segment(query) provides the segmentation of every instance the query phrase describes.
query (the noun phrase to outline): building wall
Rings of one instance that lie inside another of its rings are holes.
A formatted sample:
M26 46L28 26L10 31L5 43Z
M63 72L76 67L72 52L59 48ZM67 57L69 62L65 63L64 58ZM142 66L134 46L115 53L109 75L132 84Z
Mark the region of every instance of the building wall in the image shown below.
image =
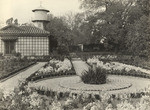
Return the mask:
M0 53L4 53L4 43L1 39L1 36L0 38Z
M20 55L27 56L31 56L35 55L36 56L49 55L49 41L48 37L18 37L18 39L16 43L16 52L20 52L22 54Z
M44 26L43 22L34 22L34 24L36 27L41 29L44 30Z
M34 19L32 20L48 20L47 13L46 11L35 11L34 14Z

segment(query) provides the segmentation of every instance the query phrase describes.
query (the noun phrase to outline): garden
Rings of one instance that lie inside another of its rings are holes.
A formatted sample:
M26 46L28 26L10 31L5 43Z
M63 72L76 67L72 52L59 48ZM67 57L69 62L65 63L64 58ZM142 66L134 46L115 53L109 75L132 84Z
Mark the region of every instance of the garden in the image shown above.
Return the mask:
M36 63L35 61L32 61L25 58L22 58L12 56L5 58L6 57L1 57L0 60L0 79L2 79L6 78L10 76L12 76L18 72L26 68L31 66L32 65Z
M50 44L50 55L46 56L31 56L22 58L20 57L10 57L6 58L2 57L0 60L0 79L2 79L15 75L14 77L6 79L5 81L0 82L0 110L150 110L150 46L149 15L149 1L147 0L105 0L80 0L80 7L85 11L82 13L73 14L60 17L50 16L50 21L45 28L52 34L53 40ZM30 66L32 67L25 69L25 68ZM19 71L23 69L23 72Z
M48 62L41 68L33 74L26 79L29 81L36 81L42 79L44 79L52 77L59 77L71 75L75 75L76 74L74 69L72 63L69 58L65 57L67 58L63 57L64 58L60 57L62 58L59 57L59 60L57 57L57 60L54 56L54 58L52 57L49 62Z
M29 76L23 81L19 83L18 87L15 87L13 91L9 92L1 92L4 90L1 90L0 97L0 109L5 110L24 110L26 107L26 110L43 110L41 109L50 110L150 110L150 77L149 70L134 66L135 65L129 65L115 61L117 56L113 55L106 54L108 55L92 55L83 59L81 56L81 58L75 53L70 53L70 55L60 56L62 55L55 55L49 56L49 60L40 68ZM17 61L22 61L23 64L26 61L23 59L13 59L12 61L19 64ZM84 65L88 67L88 70L85 69ZM81 69L80 73L77 69Z
M66 58L60 60L56 59L58 60L52 58L49 62L48 62L41 68L30 76L28 77L31 79L33 78L34 80L28 80L20 82L19 87L15 88L13 92L11 92L8 94L0 93L0 109L5 110L60 110L149 110L150 108L150 86L146 86L148 87L141 90L129 93L120 93L122 92L110 94L109 92L105 91L98 91L95 95L94 91L91 91L91 93L81 90L80 92L70 90L57 90L50 89L43 87L37 87L32 85L32 84L37 82L38 78L34 78L40 76L40 79L45 80L50 80L55 79L53 80L60 81L56 79L58 78L65 78L68 74L68 79L72 78L69 75L73 75L68 72L72 69L72 64L70 60ZM125 67L125 66L106 63L104 63L98 59L93 56L93 58L89 58L87 61L88 65L92 68L88 71L82 73L80 77L82 81L86 84L93 85L102 85L106 83L111 69L117 70L121 71L123 69L130 72L130 68ZM75 77L71 79L71 82L69 82L69 80L64 84L71 83ZM95 66L95 62L97 63L96 68L92 65L94 64ZM53 83L48 83L48 85L52 84ZM46 79L42 79L45 77L46 75ZM42 83L41 80L38 82ZM137 75L133 74L133 76ZM120 74L119 72L117 75Z

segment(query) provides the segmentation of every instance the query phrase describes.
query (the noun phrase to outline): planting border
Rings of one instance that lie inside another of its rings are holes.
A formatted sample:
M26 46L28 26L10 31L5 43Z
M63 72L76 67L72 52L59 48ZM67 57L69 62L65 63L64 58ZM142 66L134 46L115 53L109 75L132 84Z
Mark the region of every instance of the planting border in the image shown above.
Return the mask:
M70 74L63 73L65 74L61 73L63 74L54 74L42 76L37 76L36 78L32 78L31 80L30 76L25 80L30 81L32 81L37 82L48 79L52 78L56 78L63 77L76 75L76 73L68 73ZM36 72L35 71L35 73L36 73ZM33 74L34 74L34 73L33 72ZM32 76L31 75L31 77L32 77Z
M76 74L72 61L68 58L70 60L72 67L71 71L70 69L71 72L67 73L63 73L53 74L49 74L42 76L38 76L34 78L32 78L35 74L37 71L32 74L27 78L25 79L28 81L36 81L37 82L48 79L53 78L63 77L76 75ZM46 64L43 66L44 67Z
M37 63L38 62L32 62L32 63L28 65L18 69L18 70L13 71L9 73L9 74L4 76L0 78L0 82L1 80L2 82L8 78L10 78L18 74L19 72L24 70Z
M129 76L138 77L142 78L146 78L150 79L150 75L146 73L142 72L140 73L142 74L133 74L131 73L127 74L121 73L123 74L113 73L108 72L108 74L112 75L116 75ZM91 67L93 66L91 65L86 61L87 64ZM137 72L138 72L138 71L137 70Z
M37 92L38 94L43 95L55 97L56 96L61 96L62 98L65 97L69 97L71 93L72 97L73 95L78 96L76 95L81 95L86 94L84 93L86 92L75 92L73 91L69 92L71 91L67 91L61 92L63 91L57 91L50 89L45 89L42 87L38 88L34 88ZM144 95L150 95L150 93L148 92L140 91L142 92L136 92L135 94L135 92L124 94L128 97L126 98L140 98ZM118 93L120 94L109 94L111 98L119 100L123 99L122 98L122 93ZM99 91L101 92L96 94L91 93L85 93L88 94L90 95L88 96L93 96L93 98L98 99L100 99L101 95L100 93L103 91Z

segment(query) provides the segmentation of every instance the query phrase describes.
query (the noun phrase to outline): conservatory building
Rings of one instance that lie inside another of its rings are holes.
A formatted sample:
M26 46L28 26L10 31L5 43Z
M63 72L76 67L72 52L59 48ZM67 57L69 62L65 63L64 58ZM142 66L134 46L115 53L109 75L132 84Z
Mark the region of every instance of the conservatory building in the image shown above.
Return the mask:
M32 10L34 12L35 16L33 20L32 21L34 25L35 26L23 25L19 26L14 23L12 23L12 21L7 24L7 26L6 26L1 29L0 30L0 53L2 53L5 55L10 55L14 53L12 52L18 52L22 54L20 55L27 56L38 56L49 55L50 52L49 51L50 45L49 47L50 37L49 39L50 34L49 32L44 30L44 23L45 25L48 21L47 16L47 12L49 12L49 11L45 9L40 6L39 8Z

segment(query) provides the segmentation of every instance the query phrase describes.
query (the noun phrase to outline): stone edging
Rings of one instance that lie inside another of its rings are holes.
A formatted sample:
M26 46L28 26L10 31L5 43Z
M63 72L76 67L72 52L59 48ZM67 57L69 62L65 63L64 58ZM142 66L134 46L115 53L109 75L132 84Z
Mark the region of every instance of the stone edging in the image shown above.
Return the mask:
M72 90L87 91L94 91L105 92L103 90L93 89L85 89L87 90L77 89L69 88L65 87L60 84L59 85L60 87ZM116 89L109 89L105 91L112 91L125 89L129 88L133 85L131 83L129 86Z

